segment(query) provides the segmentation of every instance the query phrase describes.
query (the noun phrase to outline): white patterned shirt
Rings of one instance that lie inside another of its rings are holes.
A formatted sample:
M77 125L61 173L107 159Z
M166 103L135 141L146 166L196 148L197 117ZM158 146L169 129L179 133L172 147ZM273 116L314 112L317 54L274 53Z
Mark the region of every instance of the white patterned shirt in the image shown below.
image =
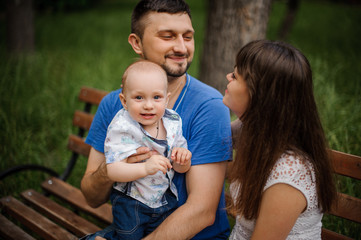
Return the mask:
M182 122L180 116L174 111L170 109L166 109L162 121L167 133L166 140L160 140L152 138L143 128L139 123L132 119L128 112L123 108L114 117L108 128L104 147L106 160L107 164L118 161L122 161L136 152L137 148L144 146L156 151L169 158L171 162L170 155L173 148L178 147L187 148L187 143L182 134ZM168 188L177 196L177 191L175 185L172 181L174 174L174 170L170 169L165 175L160 171L153 175L149 175L143 178L130 182L118 182L114 184L114 188L143 203L152 208L156 208L167 204L164 195Z
M322 225L321 221L323 215L318 206L318 201L315 175L313 165L307 160L298 158L289 151L281 156L273 168L264 188L264 191L273 185L280 183L288 184L301 192L305 197L307 201L307 207L305 211L300 214L295 224L286 239L291 240L304 240L308 239L317 240L321 240L321 231ZM247 220L241 216L237 216L235 225L231 233L230 240L250 239L254 230L256 220ZM234 198L238 189L234 184L231 188L231 193Z

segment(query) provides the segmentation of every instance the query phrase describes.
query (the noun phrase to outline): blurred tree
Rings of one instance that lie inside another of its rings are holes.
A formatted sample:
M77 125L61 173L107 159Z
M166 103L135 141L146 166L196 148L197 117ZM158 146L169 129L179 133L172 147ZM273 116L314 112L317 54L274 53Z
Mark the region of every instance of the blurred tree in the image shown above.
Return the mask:
M278 34L278 38L281 40L286 40L287 37L292 27L300 4L299 0L288 0L287 3L287 11L280 28Z
M7 48L10 54L21 54L33 52L35 47L34 42L33 2L32 0L6 0L6 21L7 43Z
M225 76L227 73L232 72L235 62L235 57L238 50L248 42L259 39L265 39L270 10L272 0L208 0L208 20L201 60L200 75L200 79L204 82L216 88L222 93L226 87L227 83Z

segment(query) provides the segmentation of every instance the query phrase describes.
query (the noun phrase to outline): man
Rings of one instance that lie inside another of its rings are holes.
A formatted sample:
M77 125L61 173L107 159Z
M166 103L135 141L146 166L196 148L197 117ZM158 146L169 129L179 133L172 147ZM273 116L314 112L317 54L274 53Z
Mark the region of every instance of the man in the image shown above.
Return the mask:
M222 103L222 95L214 89L204 84L187 74L186 72L192 61L194 53L194 31L188 6L183 0L143 0L138 3L133 12L132 19L132 32L129 36L128 41L137 55L154 62L162 66L167 73L169 85L168 90L171 94L168 107L178 112L183 122L183 134L188 143L188 147L192 154L192 166L187 174L176 174L174 179L179 195L179 208L173 213L152 233L144 238L149 239L227 239L229 232L229 226L225 211L223 190L226 167L226 161L232 159L229 111ZM114 115L122 108L118 95L121 90L117 90L107 95L103 100L99 107L88 135L86 142L92 146L89 157L87 167L81 185L82 192L91 206L96 207L106 202L112 189L112 183L107 176L104 153L104 142L107 128ZM128 162L136 162L149 158L153 153L145 148L139 148L136 156L128 158Z

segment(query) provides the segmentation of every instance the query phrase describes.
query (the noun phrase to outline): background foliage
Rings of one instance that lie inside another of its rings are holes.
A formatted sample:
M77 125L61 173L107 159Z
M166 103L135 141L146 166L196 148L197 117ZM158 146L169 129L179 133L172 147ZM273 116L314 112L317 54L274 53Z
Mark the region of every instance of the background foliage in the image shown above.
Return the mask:
M0 171L17 164L30 163L37 163L53 168L60 172L64 170L70 154L66 149L67 136L74 131L71 126L73 111L83 107L77 100L77 95L81 86L85 85L110 91L119 87L122 73L126 67L136 56L127 42L127 37L130 30L130 15L136 1L132 0L106 1L82 1L83 5L69 7L70 1L61 1L68 4L56 6L48 6L58 1L38 1L35 23L36 54L15 59L7 56L5 49L5 22L3 11L0 18ZM347 5L340 2L312 1L303 0L301 4L294 25L287 41L300 49L309 59L313 69L315 93L324 128L331 148L361 156L361 49L359 36L361 36L361 5ZM194 27L196 31L196 52L194 61L189 71L193 76L198 76L199 60L204 35L206 11L206 0L200 1L188 1L191 7ZM39 182L47 176L33 172L24 172L8 178L0 183L0 197L29 188L38 189ZM286 8L285 1L274 1L272 8L267 35L269 39L275 40ZM360 230L354 225L335 218L326 217L324 223L353 238L360 239ZM342 177L339 182L342 191L361 198L361 184ZM71 184L78 186L86 165L86 159L80 158L69 180Z

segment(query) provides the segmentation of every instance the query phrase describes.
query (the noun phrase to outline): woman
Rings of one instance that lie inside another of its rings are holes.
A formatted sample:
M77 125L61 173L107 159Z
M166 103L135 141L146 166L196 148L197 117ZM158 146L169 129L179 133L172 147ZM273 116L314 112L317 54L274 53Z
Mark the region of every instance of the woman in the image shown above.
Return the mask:
M336 195L336 190L333 183L331 162L326 148L326 143L313 94L312 74L309 62L300 51L285 43L260 40L248 44L241 49L237 55L234 72L227 75L228 84L223 101L239 118L238 122L240 131L235 136L235 148L236 154L233 165L230 171L231 187L231 193L234 201L231 207L238 214L236 222L229 239L321 239L321 220L324 212L330 209Z

